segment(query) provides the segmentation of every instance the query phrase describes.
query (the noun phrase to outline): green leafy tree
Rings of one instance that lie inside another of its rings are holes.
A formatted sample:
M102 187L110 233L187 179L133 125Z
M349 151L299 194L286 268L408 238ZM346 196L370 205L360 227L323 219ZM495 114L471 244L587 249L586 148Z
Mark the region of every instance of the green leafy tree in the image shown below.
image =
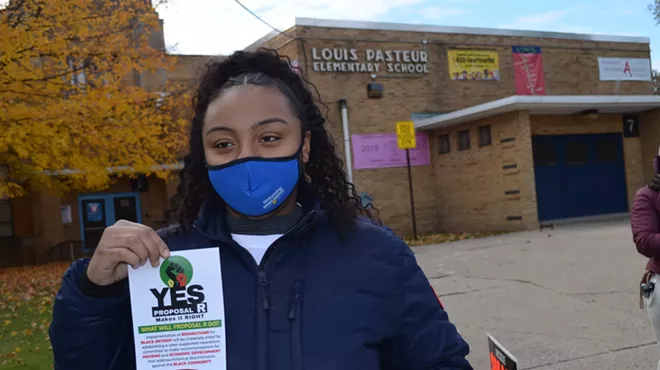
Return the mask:
M656 24L659 24L660 22L660 0L655 0L654 3L653 3L648 6L649 10L653 13L654 19L656 20Z

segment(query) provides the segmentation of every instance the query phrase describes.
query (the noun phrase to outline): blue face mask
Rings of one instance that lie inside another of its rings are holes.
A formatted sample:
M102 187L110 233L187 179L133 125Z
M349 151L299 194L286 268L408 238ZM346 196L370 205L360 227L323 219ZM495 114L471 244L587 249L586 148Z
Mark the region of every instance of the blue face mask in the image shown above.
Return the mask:
M221 166L207 166L210 181L214 189L230 208L245 216L258 217L268 214L278 209L289 197L295 189L300 177L299 152L292 156L279 158L265 158L255 157L240 159Z

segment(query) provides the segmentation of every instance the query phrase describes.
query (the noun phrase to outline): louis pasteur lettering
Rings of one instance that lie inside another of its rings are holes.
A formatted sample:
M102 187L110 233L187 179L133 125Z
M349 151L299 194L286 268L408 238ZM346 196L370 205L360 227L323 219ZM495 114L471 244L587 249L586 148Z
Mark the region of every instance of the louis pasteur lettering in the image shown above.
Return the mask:
M428 55L426 51L406 50L393 50L367 49L363 52L364 56L364 61L360 61L360 53L357 49L335 48L321 48L323 49L312 48L313 69L317 72L348 72L371 73L385 72L392 73L428 73ZM384 62L384 66L380 64Z

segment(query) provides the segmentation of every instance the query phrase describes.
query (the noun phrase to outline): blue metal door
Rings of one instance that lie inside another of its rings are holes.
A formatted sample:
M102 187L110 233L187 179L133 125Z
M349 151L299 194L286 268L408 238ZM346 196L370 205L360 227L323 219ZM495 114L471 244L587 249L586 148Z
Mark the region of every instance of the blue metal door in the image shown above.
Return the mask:
M589 134L581 135L535 136L532 139L533 146L534 162L539 220L544 221L624 212L628 211L622 141L621 134Z

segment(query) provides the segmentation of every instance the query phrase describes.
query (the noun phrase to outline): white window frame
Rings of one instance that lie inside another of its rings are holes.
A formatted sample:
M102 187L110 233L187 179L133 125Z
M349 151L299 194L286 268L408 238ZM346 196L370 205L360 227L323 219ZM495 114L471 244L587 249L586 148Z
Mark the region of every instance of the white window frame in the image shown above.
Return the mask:
M76 67L76 62L74 56L67 56L67 66L71 73L70 85L76 85L81 86L86 85L87 81L87 74L84 61L82 62ZM76 72L76 68L79 68L77 71Z

